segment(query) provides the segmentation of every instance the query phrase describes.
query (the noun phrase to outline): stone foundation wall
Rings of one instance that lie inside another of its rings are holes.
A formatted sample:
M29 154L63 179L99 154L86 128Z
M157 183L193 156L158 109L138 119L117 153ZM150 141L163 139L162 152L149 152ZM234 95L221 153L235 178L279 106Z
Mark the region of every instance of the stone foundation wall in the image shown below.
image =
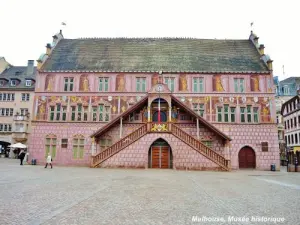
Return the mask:
M42 164L46 162L46 146L46 136L50 134L56 135L57 139L56 152L56 156L53 160L53 164L60 165L67 165L88 166L90 165L91 147L91 140L90 135L96 131L105 124L103 123L58 123L36 122L32 122L32 131L29 137L29 161L33 158L37 159L37 164ZM73 159L73 153L72 144L73 136L79 134L83 135L85 138L84 156L83 159ZM61 139L68 139L68 144L67 148L61 148Z
M100 167L111 167L134 168L148 168L148 155L150 147L156 139L162 138L169 143L172 151L173 157L173 168L176 169L201 170L220 170L219 166L209 160L196 151L186 144L171 134L165 133L151 133L146 135L131 145L124 149L101 164Z
M277 128L276 124L261 124L253 125L251 124L247 125L243 125L213 124L218 128L227 135L232 138L229 147L229 152L231 160L232 169L239 169L238 153L243 147L248 146L252 148L255 152L256 158L256 169L261 170L270 170L270 165L275 163L276 167L276 171L280 169L280 163L278 135ZM261 142L268 142L268 152L262 152Z

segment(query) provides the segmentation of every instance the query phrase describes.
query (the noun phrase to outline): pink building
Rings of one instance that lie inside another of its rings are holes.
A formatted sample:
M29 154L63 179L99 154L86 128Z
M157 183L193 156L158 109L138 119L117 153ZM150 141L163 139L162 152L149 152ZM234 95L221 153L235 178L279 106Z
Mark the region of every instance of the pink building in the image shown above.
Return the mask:
M227 170L243 168L255 168L261 170L269 170L272 163L279 169L279 155L273 85L272 62L268 56L264 54L264 46L258 44L258 37L251 32L249 39L241 40L217 40L177 38L102 38L64 39L61 32L53 37L53 44L47 44L47 52L39 58L33 122L29 148L31 157L37 159L38 163L44 163L46 155L51 152L55 164L102 167L163 168L209 170Z

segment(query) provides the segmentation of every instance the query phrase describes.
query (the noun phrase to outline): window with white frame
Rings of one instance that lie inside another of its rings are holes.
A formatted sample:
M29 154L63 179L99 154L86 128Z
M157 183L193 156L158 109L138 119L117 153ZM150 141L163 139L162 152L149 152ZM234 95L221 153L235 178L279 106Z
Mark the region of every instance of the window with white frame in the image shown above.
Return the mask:
M12 130L12 124L0 124L0 132L11 132Z
M253 107L249 105L248 106L240 108L240 122L243 123L252 123L250 122L258 123L259 121L259 108L257 107Z
M48 155L48 153L50 153L52 158L54 159L56 157L57 141L57 137L54 135L48 135L46 136L45 151L45 157L49 156Z
M236 109L235 107L230 107L230 122L234 123L235 121L235 119L236 115L235 117Z
M289 89L288 85L284 85L283 89L284 95L289 95Z
M22 123L16 123L15 126L15 132L24 132L24 124Z
M220 122L226 122L226 123L230 122L234 123L235 122L236 114L235 116L236 110L236 108L235 107L231 107L227 104L226 103L223 107L221 106L217 107L217 121Z
M171 77L164 77L164 83L167 85L171 92L174 92L175 86L174 87L174 82L175 78Z
M66 116L67 106L61 105L62 104L57 104L54 106L50 106L50 121L66 121Z
M245 87L244 78L234 78L234 91L237 93L244 93L245 91Z
M99 91L102 92L106 92L108 91L109 79L108 77L100 77L99 80Z
M255 123L258 123L259 121L259 108L257 107L253 107L253 119Z
M27 109L29 108L21 108L20 111L20 113L22 116L27 115L29 110Z
M13 116L13 113L14 109L12 108L0 108L0 116L4 116L8 117L9 116Z
M71 106L71 121L87 121L88 119L88 106L80 104L76 105L78 106Z
M204 79L201 77L194 77L193 80L193 92L198 93L203 93L204 91Z
M80 135L78 135L73 138L73 158L76 159L83 159L84 155L84 136Z
M223 112L221 111L223 111L221 106L220 106L218 107L217 108L217 120L218 122L222 122L223 114L222 116Z
M145 92L146 90L146 78L141 77L137 77L136 80L136 91L139 92Z
M93 106L92 109L92 120L95 121L108 122L110 120L111 108L110 106L102 104L97 105L99 106Z
M15 94L13 93L0 93L0 101L14 101L15 99Z
M64 80L64 91L73 91L74 83L74 78L70 77L65 77Z
M10 82L10 86L16 86L17 82L16 80L11 80Z
M251 106L247 106L247 121L249 124L252 120L251 121L252 115L252 111Z
M204 109L204 104L193 103L193 111L194 111L202 117L204 116L205 108Z
M30 99L30 94L28 93L22 93L21 97L22 101L29 101Z
M32 86L32 80L26 80L25 82L25 86L29 87Z

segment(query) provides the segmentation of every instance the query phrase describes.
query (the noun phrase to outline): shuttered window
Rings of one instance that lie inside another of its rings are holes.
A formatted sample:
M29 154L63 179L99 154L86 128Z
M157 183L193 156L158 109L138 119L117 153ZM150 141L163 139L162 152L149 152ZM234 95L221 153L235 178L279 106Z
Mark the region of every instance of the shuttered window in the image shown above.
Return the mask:
M264 152L268 152L268 142L263 142L261 143L262 147L262 151Z

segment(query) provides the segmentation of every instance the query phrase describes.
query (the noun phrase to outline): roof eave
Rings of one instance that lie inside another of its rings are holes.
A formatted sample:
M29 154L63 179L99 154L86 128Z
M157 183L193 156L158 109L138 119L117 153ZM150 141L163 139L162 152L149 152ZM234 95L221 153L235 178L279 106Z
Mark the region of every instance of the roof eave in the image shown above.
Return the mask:
M39 70L39 72L50 73L157 73L161 72L158 70L148 71L150 70L132 71L125 71L127 70L122 71L118 71L90 70ZM269 74L272 72L270 71L163 71L163 73L188 73L207 74Z

